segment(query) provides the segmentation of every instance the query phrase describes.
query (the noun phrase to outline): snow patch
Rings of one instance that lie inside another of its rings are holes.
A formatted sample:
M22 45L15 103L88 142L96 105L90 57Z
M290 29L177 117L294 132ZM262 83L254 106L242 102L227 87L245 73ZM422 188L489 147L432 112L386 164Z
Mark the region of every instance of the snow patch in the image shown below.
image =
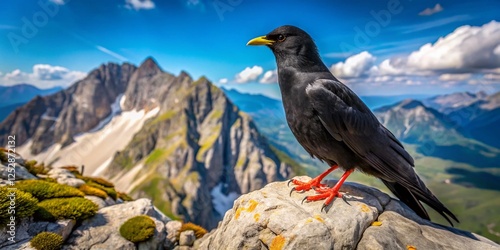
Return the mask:
M211 192L212 200L213 205L215 209L220 215L224 215L226 211L227 211L233 207L234 202L239 196L240 195L235 192L231 192L227 195L225 195L222 191L223 185L224 184L220 183L218 185L213 188Z

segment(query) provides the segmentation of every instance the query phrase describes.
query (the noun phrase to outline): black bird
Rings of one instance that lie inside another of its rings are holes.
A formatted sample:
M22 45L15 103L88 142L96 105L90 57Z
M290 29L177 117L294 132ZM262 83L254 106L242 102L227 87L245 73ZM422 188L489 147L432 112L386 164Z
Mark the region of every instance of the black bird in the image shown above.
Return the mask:
M343 197L339 190L344 181L355 169L379 178L400 200L406 204L421 217L430 220L429 216L420 201L432 207L453 225L449 217L458 222L456 216L440 202L424 184L414 170L414 161L398 139L386 128L381 124L370 110L352 90L338 80L323 63L313 40L305 31L293 26L282 26L265 35L251 40L246 45L265 45L271 49L276 58L279 84L288 125L298 141L310 155L328 163L331 167L322 174L308 182L290 180L296 185L293 190L300 191L314 189L320 194L304 198L308 201L327 199L322 209L327 206L337 197ZM346 171L335 186L330 189L320 182L323 178L338 167Z

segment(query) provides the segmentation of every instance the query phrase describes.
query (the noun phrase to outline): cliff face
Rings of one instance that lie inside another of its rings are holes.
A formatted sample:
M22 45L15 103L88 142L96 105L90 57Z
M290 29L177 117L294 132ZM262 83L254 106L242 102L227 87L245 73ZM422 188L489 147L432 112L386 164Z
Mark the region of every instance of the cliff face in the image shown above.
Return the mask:
M143 72L144 63L132 77L125 95L124 109L140 109L155 105L160 107L160 112L154 119L148 120L123 151L117 152L109 167L103 174L130 191L133 196L142 196L153 197L156 206L171 212L174 217L179 216L212 229L217 223L236 195L261 188L268 183L277 180L283 180L291 176L293 171L291 166L282 162L269 146L267 140L260 135L252 120L229 101L224 93L203 77L194 81L184 72L176 77L153 68Z
M184 71L177 76L162 71L153 59L148 58L140 66L107 64L91 72L86 78L67 89L50 96L36 98L10 115L0 126L1 134L17 134L18 150L24 157L50 163L55 166L79 163L85 165L85 173L102 176L112 179L118 190L128 191L135 197L151 197L157 207L172 217L194 222L208 228L213 228L238 195L261 188L272 181L284 180L301 171L299 166L281 152L270 147L266 139L261 135L250 117L242 112L228 100L223 92L203 77L195 81Z
M322 202L306 202L302 204L301 200L308 195L315 195L314 191L295 193L289 196L290 189L285 182L277 182L267 185L262 189L243 195L235 201L233 208L227 212L218 228L202 239L199 249L359 249L496 249L500 249L499 245L481 236L454 228L438 225L422 219L404 204L373 188L353 183L345 183L340 191L348 192L349 205L341 199L336 199L325 213L321 211ZM333 180L329 185L334 185Z

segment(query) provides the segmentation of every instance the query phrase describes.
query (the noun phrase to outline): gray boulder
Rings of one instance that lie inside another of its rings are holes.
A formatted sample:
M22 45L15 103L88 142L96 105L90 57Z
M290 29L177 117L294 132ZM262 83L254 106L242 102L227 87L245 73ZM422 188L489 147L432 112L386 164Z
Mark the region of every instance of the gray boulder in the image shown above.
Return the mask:
M243 195L234 202L233 208L226 213L223 220L215 230L201 242L200 249L311 249L382 249L439 249L500 249L499 245L483 237L464 231L449 227L434 224L420 218L404 204L375 189L358 184L346 183L341 190L348 193L350 205L338 198L327 208L327 212L320 211L324 201L300 203L306 195L315 195L314 191L289 194L291 189L286 182L274 182L259 190Z
M95 216L82 222L71 234L65 243L64 249L142 249L162 249L166 239L165 223L169 221L170 219L157 210L152 204L151 200L145 199L139 199L139 200L111 206L100 209ZM127 240L120 235L119 230L122 224L129 219L139 215L149 215L155 222L156 226L155 235L149 240L145 242L139 243L137 247L131 242Z

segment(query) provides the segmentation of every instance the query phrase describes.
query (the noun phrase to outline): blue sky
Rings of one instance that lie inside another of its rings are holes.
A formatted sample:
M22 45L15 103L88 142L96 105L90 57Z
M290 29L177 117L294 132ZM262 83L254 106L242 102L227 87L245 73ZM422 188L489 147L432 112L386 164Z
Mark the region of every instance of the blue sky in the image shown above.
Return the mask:
M25 81L42 88L58 85L67 86L101 64L108 62L128 62L139 64L148 56L153 56L164 70L176 74L185 69L195 78L205 75L219 86L279 97L275 74L275 62L272 53L266 47L246 47L246 42L253 37L265 34L280 25L291 24L306 30L315 39L323 59L332 72L359 93L365 95L432 94L462 91L498 91L500 84L500 22L500 2L480 0L470 1L420 1L412 0L364 1L316 1L309 3L305 1L185 0L162 1L156 0L70 0L19 0L4 2L0 13L0 85L10 85Z

